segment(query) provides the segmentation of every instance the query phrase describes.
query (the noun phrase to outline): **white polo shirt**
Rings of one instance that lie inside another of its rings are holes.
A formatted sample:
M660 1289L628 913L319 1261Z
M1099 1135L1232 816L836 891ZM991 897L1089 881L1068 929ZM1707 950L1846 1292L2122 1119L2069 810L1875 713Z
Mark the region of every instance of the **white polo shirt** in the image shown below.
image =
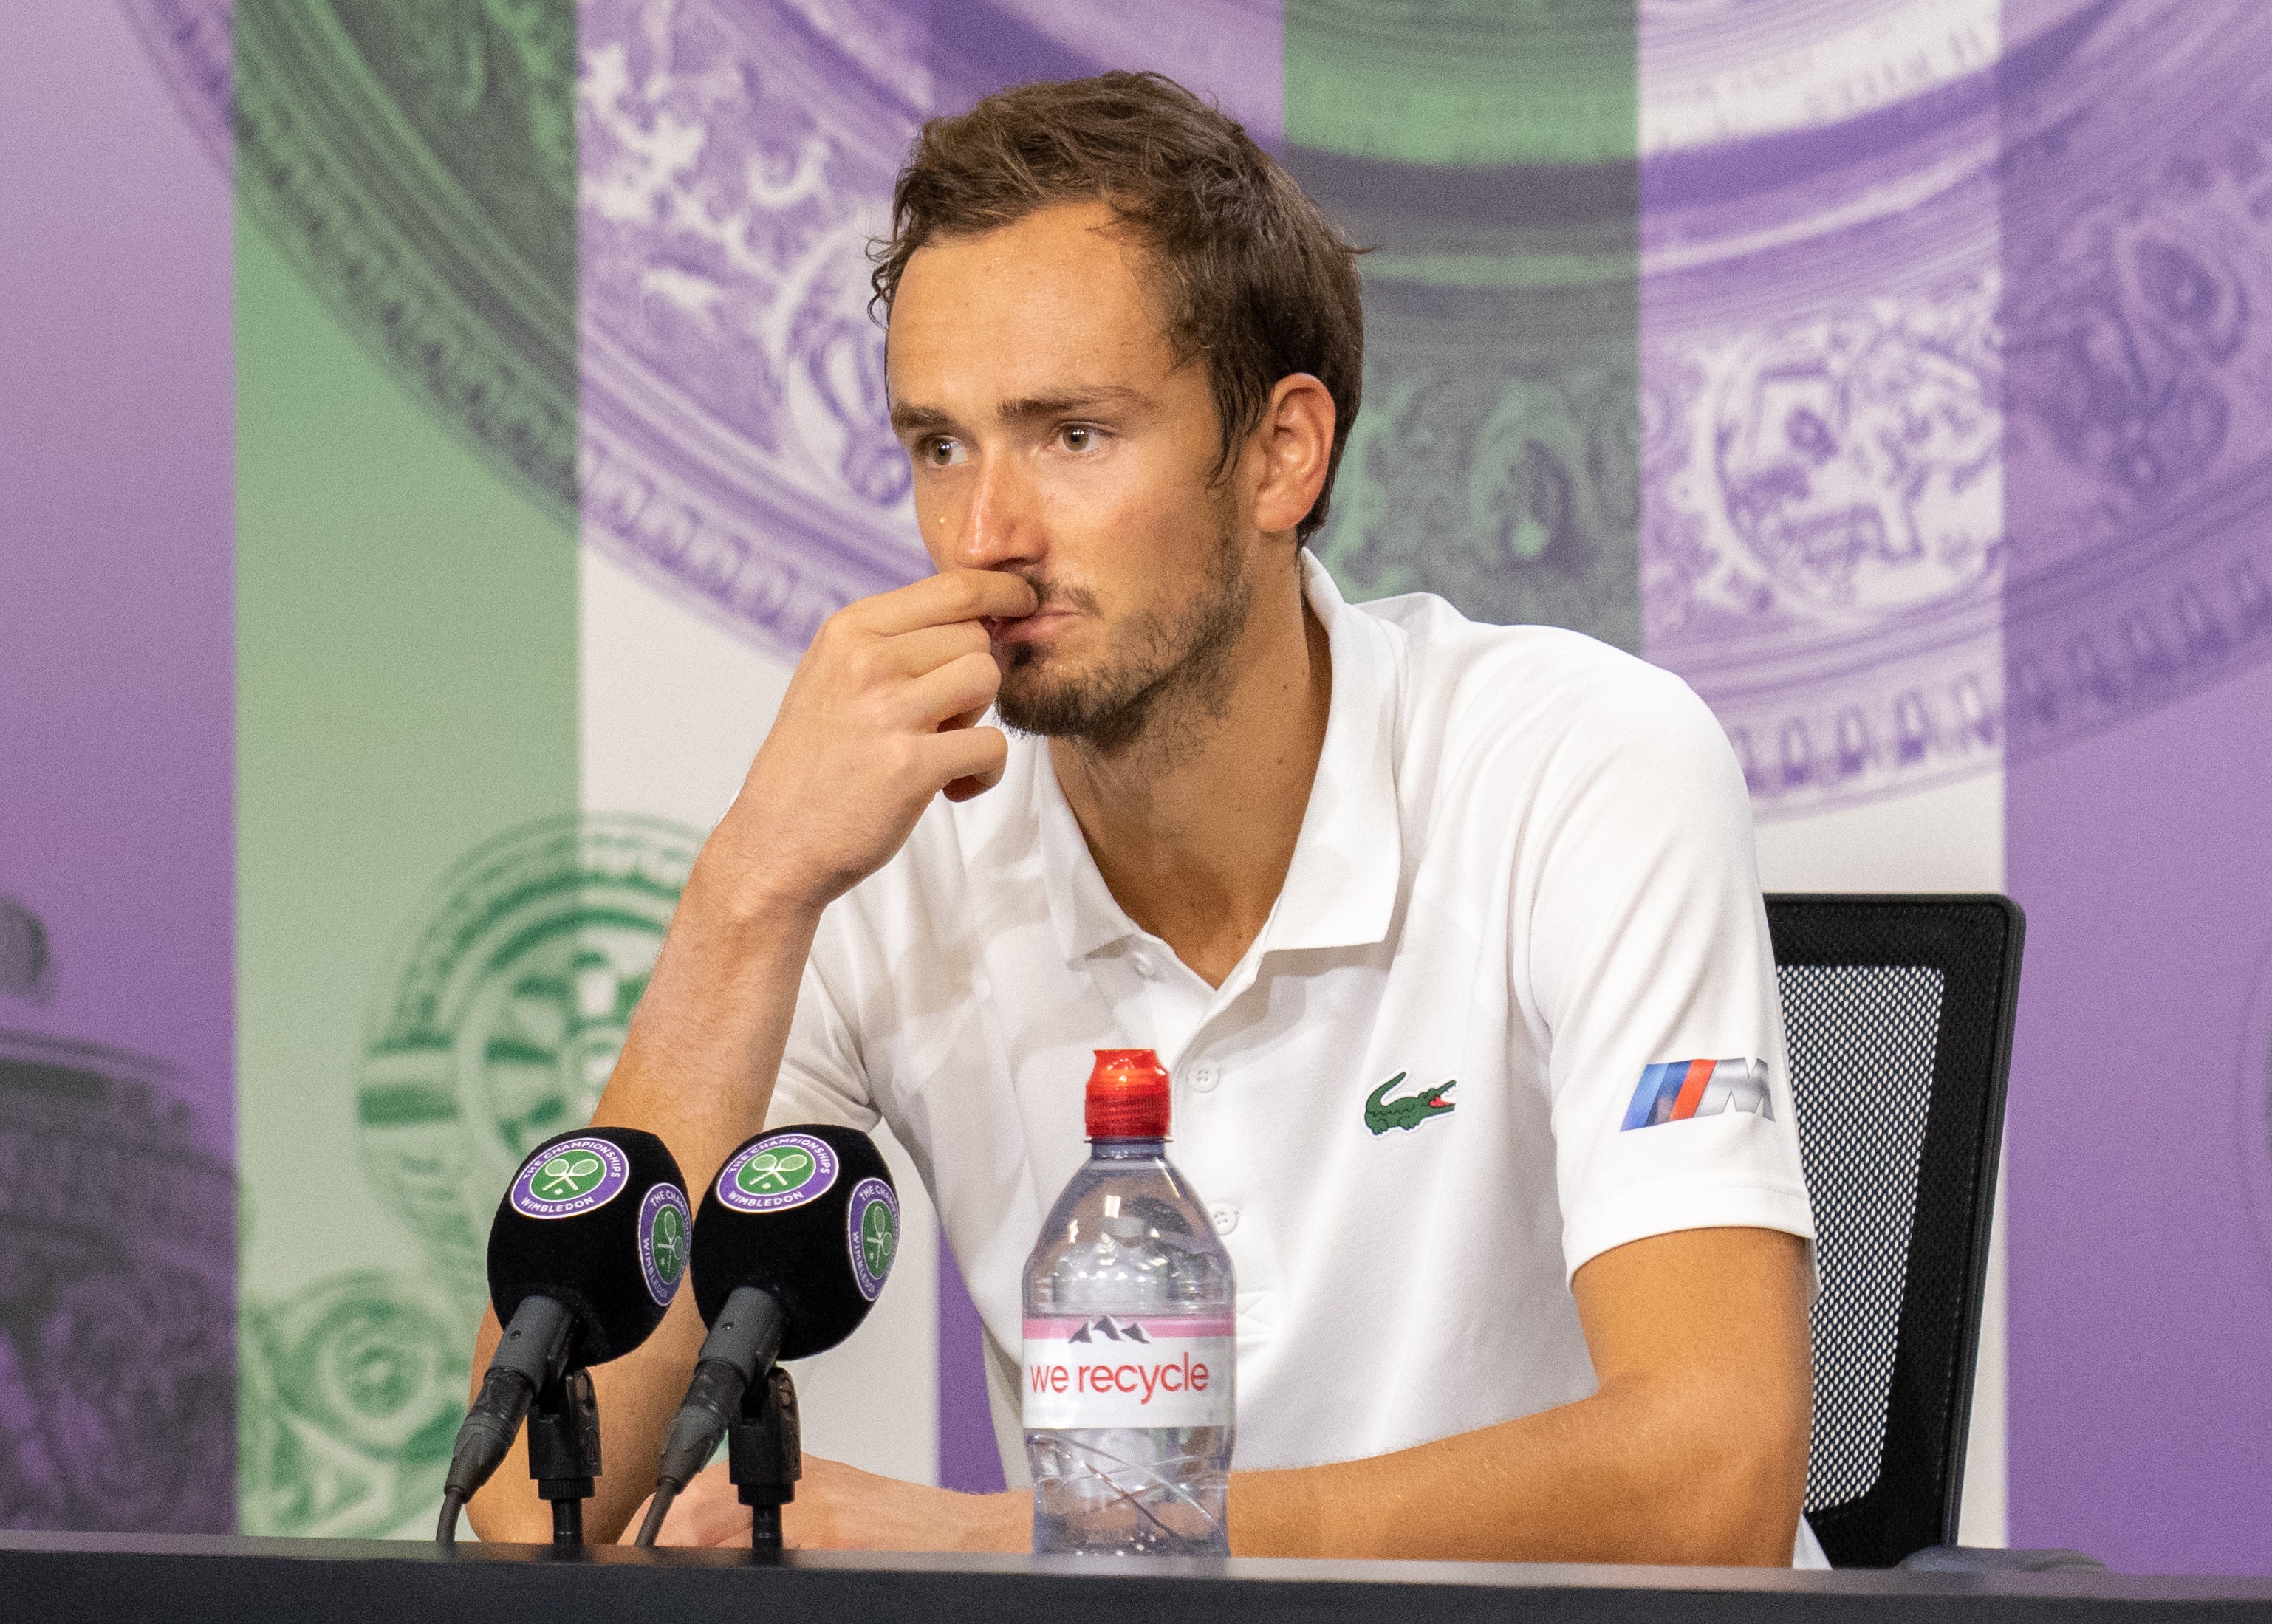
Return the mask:
M826 911L807 969L771 1118L888 1124L920 1166L1000 1362L1020 1345L1020 1271L1048 1207L1086 1157L1081 1108L1094 1048L1153 1047L1174 1076L1171 1158L1210 1206L1237 1270L1238 1468L1289 1467L1376 1456L1585 1397L1596 1386L1568 1280L1588 1259L1625 1242L1691 1227L1750 1225L1812 1238L1745 784L1715 719L1678 678L1574 632L1475 624L1429 594L1350 606L1306 554L1306 592L1330 639L1332 695L1322 756L1286 884L1259 936L1219 988L1211 988L1119 908L1095 867L1040 741L1013 735L1002 784L971 802L934 801L898 856Z

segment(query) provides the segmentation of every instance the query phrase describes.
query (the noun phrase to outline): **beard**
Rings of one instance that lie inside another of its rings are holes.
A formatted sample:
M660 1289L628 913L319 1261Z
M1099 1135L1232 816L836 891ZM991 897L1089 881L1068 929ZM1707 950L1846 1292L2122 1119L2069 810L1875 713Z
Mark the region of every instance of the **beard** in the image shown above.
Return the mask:
M1044 650L1013 644L996 703L998 717L1007 727L1023 734L1072 741L1101 753L1117 753L1140 742L1162 745L1181 731L1224 714L1235 673L1231 656L1247 624L1254 594L1251 570L1230 515L1224 512L1200 590L1177 607L1145 612L1112 628L1099 671L1059 674ZM1044 607L1051 598L1094 612L1095 600L1080 588L1042 591Z

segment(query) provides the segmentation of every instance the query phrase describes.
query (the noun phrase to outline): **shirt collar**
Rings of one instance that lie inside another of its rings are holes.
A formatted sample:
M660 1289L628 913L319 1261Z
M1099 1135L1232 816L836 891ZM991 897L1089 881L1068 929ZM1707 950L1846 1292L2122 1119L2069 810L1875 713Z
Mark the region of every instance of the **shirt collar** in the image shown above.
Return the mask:
M1332 683L1327 724L1319 765L1288 876L1261 938L1263 952L1368 945L1387 936L1403 870L1394 771L1399 667L1396 629L1347 604L1322 565L1305 549L1302 555L1305 597L1327 634ZM1049 907L1065 958L1072 963L1141 932L1112 897L1095 863L1043 747L1035 749L1040 846Z

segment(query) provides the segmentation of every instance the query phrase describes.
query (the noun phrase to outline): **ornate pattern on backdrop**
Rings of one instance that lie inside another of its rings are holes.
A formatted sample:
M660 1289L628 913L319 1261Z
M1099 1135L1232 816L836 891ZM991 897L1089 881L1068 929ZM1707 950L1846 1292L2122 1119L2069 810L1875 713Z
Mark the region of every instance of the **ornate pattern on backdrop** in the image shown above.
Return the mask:
M2270 85L2222 8L2086 0L1752 6L1658 0L1641 11L1640 284L1635 287L1634 31L1616 7L1457 6L1419 30L1400 11L1349 1L1294 6L1286 19L1288 138L1297 168L1369 243L1369 399L1323 554L1356 592L1438 589L1483 617L1576 624L1681 669L1721 711L1768 812L1905 790L2148 709L2272 650L2272 581L2244 545L2272 439L2245 381L2264 364L2252 304L2266 256L2246 132ZM1074 71L1186 32L1155 16L1133 41L1065 23L1069 7L774 4L373 4L336 0L256 31L278 48L239 61L238 141L273 227L353 325L540 499L567 511L578 499L574 356L556 306L583 300L583 503L591 536L751 637L792 653L830 608L920 569L905 517L905 474L881 421L880 339L866 314L865 245L915 124L1023 70ZM131 0L201 130L223 130L228 0ZM1269 18L1252 1L1209 12L1185 71L1205 83L1267 43ZM2071 470L2070 505L2014 518L2055 542L2006 536L2004 455ZM2121 123L2121 152L2069 146L2086 110L2147 86L2173 98L2171 117ZM581 257L543 205L574 191ZM2007 539L2040 562L2007 594ZM2007 230L2025 241L2003 306ZM2006 718L2004 634L2018 704Z
M2137 716L2272 653L2272 580L2251 548L2272 465L2272 415L2261 388L2268 240L2257 134L2271 80L2258 9L2051 0L2040 4L1752 7L1673 3L1643 8L1644 612L1651 655L1689 676L1728 725L1768 812L1900 789L1985 767Z

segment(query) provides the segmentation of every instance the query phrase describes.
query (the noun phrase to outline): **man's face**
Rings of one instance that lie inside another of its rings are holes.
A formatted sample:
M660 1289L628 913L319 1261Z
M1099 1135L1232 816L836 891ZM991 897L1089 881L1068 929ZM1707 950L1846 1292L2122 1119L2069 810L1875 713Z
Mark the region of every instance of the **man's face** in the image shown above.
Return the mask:
M1157 298L1143 279L1146 250L1118 230L1103 204L1058 205L983 235L937 241L911 257L890 317L888 374L894 428L912 459L916 511L933 563L1012 571L1035 585L1041 605L1032 616L990 626L1004 680L997 704L1010 726L1116 748L1154 732L1173 717L1219 705L1250 598L1254 530L1232 490L1210 485L1221 443L1205 365L1173 366Z

